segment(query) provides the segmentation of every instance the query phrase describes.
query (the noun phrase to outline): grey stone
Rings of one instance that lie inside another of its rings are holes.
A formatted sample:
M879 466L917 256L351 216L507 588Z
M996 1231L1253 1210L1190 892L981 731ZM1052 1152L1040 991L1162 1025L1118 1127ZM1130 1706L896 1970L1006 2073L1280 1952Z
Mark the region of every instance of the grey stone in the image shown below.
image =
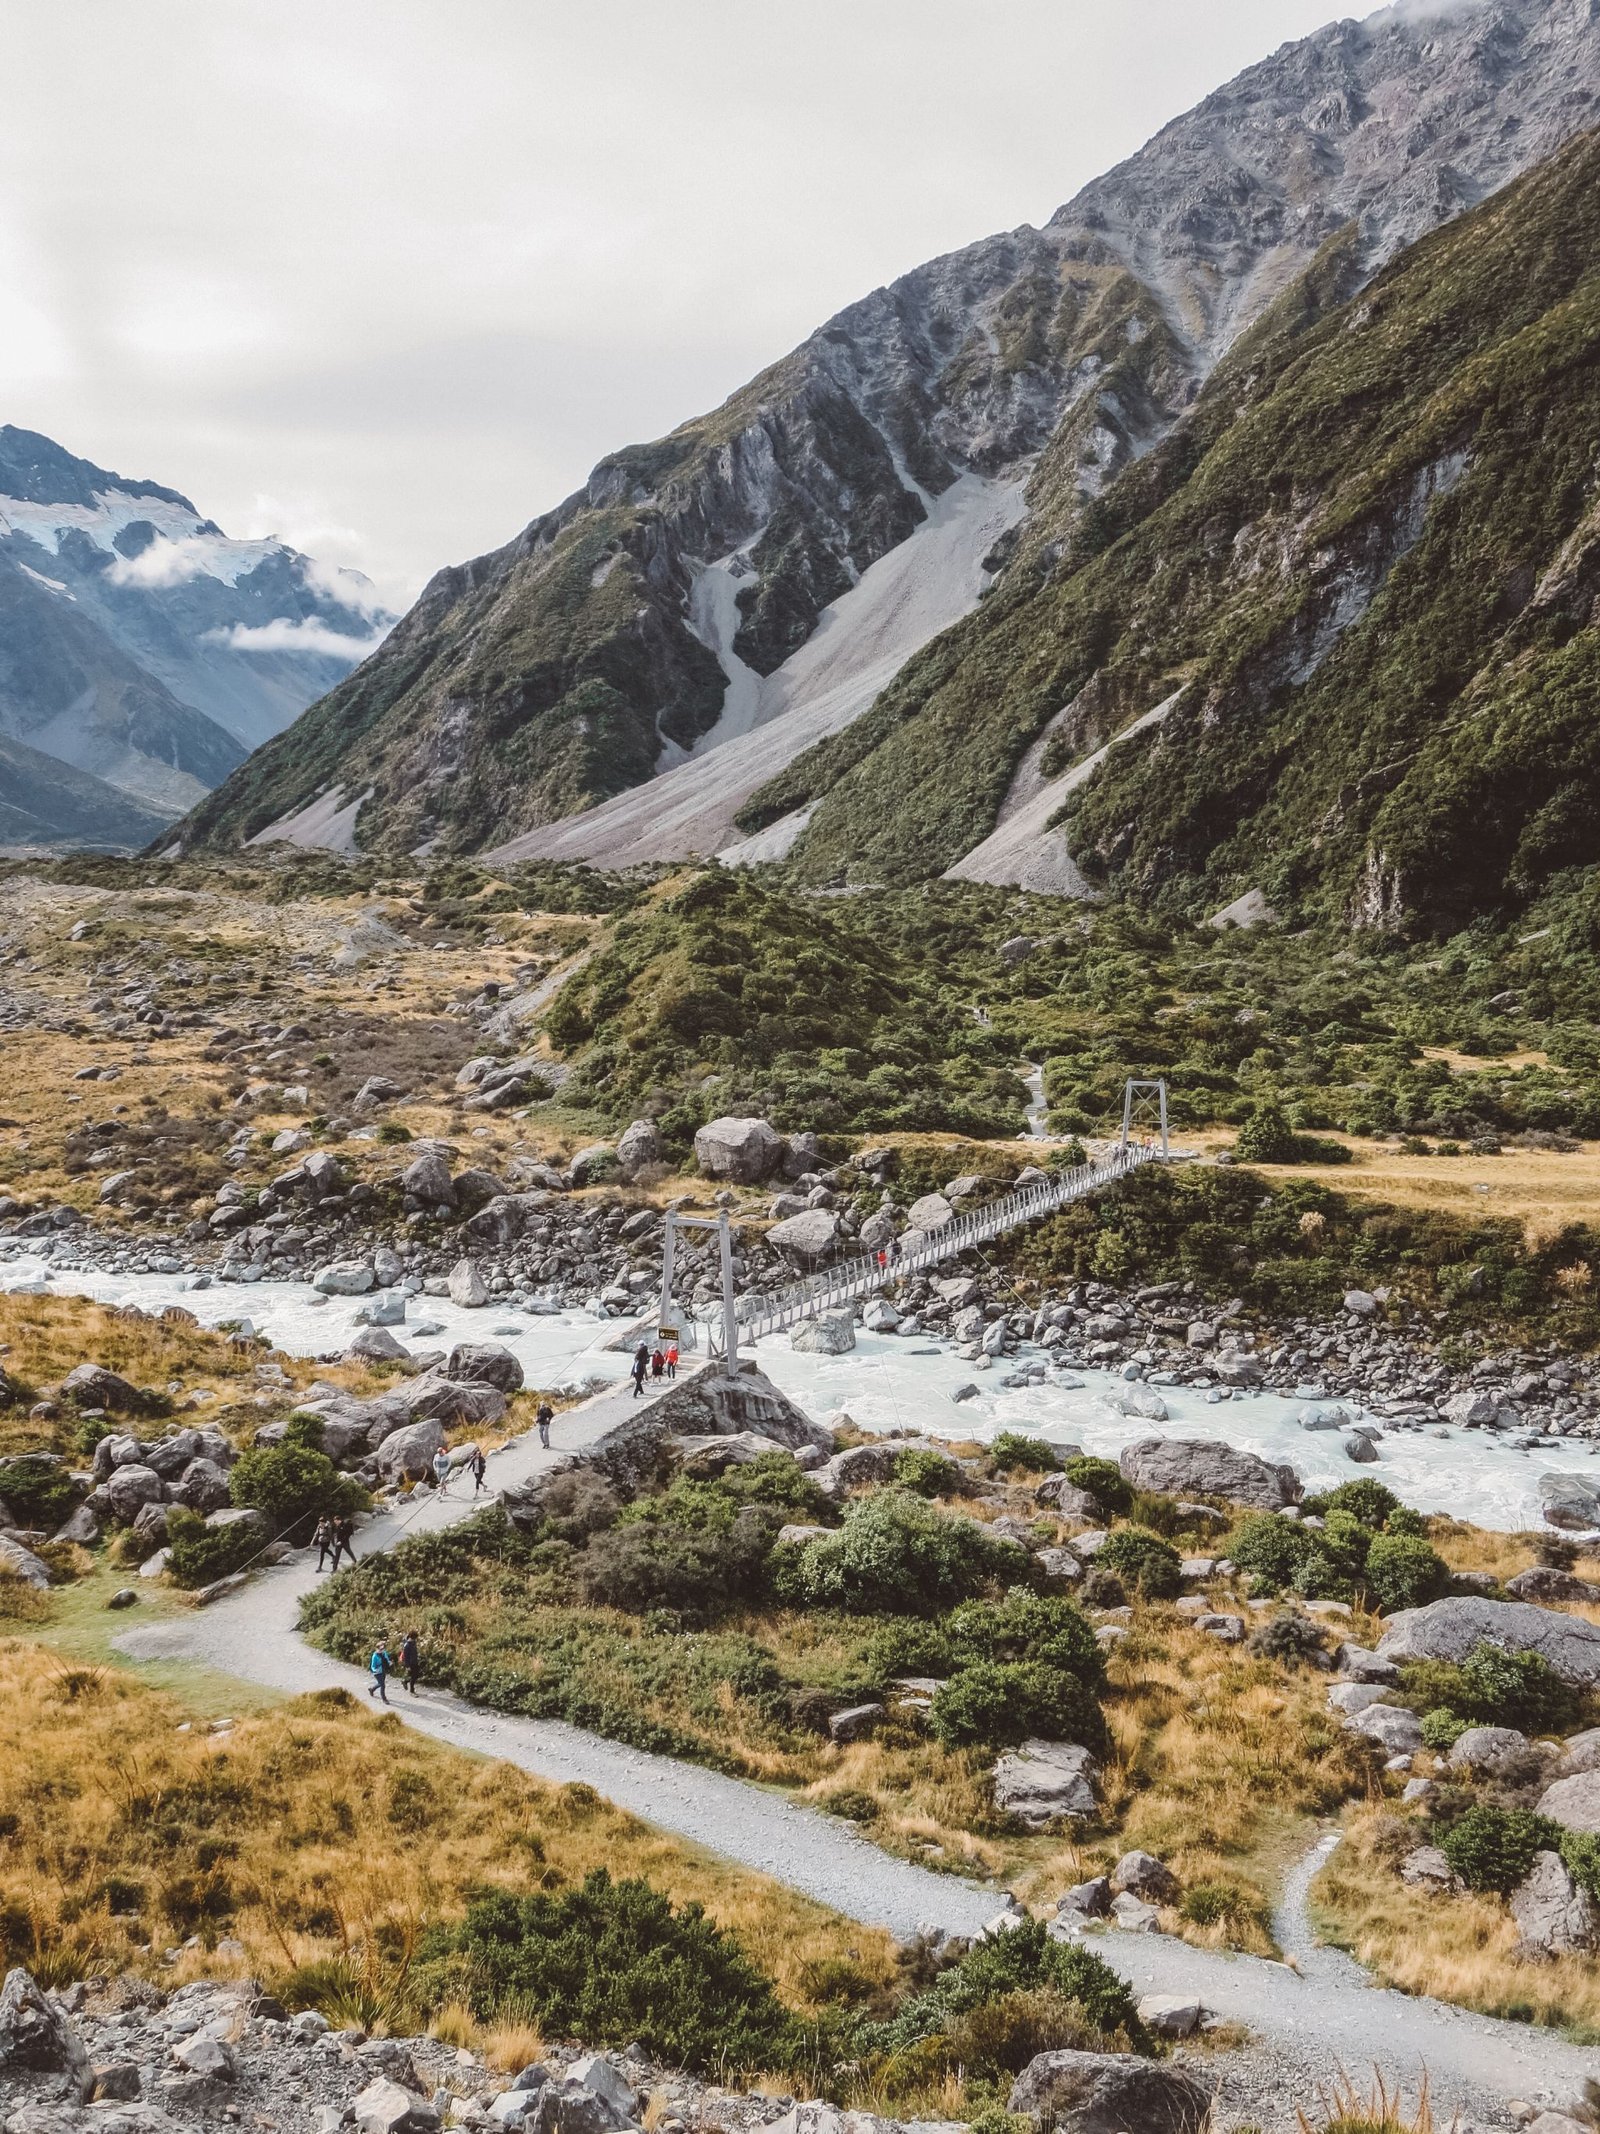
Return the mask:
M1086 1818L1096 1811L1094 1783L1099 1768L1091 1752L1080 1745L1030 1738L1021 1747L1002 1756L993 1769L993 1798L996 1809L1010 1815L1030 1829L1043 1830L1060 1818Z
M80 2036L68 2018L44 1996L27 1970L20 1967L9 1970L0 1991L0 2074L14 2072L64 2075L79 2097L86 2100L92 2091L93 2069Z
M1058 1901L1057 1913L1104 1919L1110 1912L1113 1895L1108 1877L1101 1875L1070 1887Z
M1060 1583L1074 1583L1083 1576L1083 1564L1073 1551L1063 1546L1051 1546L1035 1551L1034 1559L1047 1579Z
M706 1176L734 1184L760 1184L781 1165L786 1148L782 1138L766 1119L722 1117L702 1126L695 1134L694 1151L698 1168Z
M1551 1525L1571 1531L1586 1531L1600 1528L1600 1483L1588 1476L1566 1473L1547 1473L1540 1476L1538 1484L1544 1520Z
M1600 1771L1600 1727L1594 1727L1565 1738L1559 1760L1553 1768L1552 1777L1557 1779L1592 1771Z
M790 1335L790 1350L801 1353L838 1356L855 1348L854 1322L849 1312L833 1315L804 1320L793 1328Z
M521 1390L525 1382L523 1367L514 1354L504 1346L492 1343L458 1343L451 1351L443 1368L443 1375L452 1380L491 1385L507 1396Z
M153 1469L141 1464L118 1467L102 1486L107 1505L113 1516L124 1524L131 1524L144 1504L165 1502L168 1494L166 1485Z
M403 1427L390 1433L377 1448L377 1462L379 1473L385 1481L422 1480L431 1476L433 1456L444 1444L444 1430L436 1420L427 1419Z
M363 1262L345 1261L332 1263L319 1271L313 1278L313 1287L323 1295L344 1296L364 1295L375 1287L375 1277L371 1266Z
M1277 1510L1297 1502L1302 1491L1298 1477L1290 1466L1265 1462L1255 1455L1212 1440L1155 1438L1140 1440L1124 1448L1118 1462L1123 1475L1134 1487L1158 1494L1176 1496L1215 1496L1266 1510Z
M0 1571L40 1591L47 1589L50 1582L48 1569L41 1559L23 1544L0 1534Z
M846 1744L870 1738L874 1734L885 1715L885 1707L882 1703L872 1702L838 1711L831 1715L828 1722L829 1735L835 1743Z
M1600 1833L1600 1770L1590 1770L1555 1780L1538 1800L1537 1811L1572 1831L1591 1834Z
M1211 2110L1213 2088L1188 2069L1127 2054L1103 2054L1072 2049L1038 2054L1015 2080L1008 2102L1010 2112L1028 2116L1062 2134L1200 2134Z
M224 2039L204 2029L180 2041L173 2049L172 2057L186 2072L216 2081L233 2082L237 2077L237 2063L232 2049Z
M1402 1707L1377 1703L1345 1716L1345 1727L1381 1747L1390 1755L1413 1755L1423 1746L1420 1723L1416 1714Z
M449 1163L438 1148L429 1148L416 1156L401 1172L398 1183L404 1193L430 1205L454 1205L455 1193Z
M1506 1581L1505 1590L1513 1599L1532 1603L1569 1602L1591 1603L1600 1602L1600 1586L1575 1574L1545 1566L1532 1566Z
M481 1308L490 1302L490 1294L475 1261L469 1257L464 1257L451 1268L448 1278L448 1294L451 1302L459 1308Z
M1113 1898L1110 1917L1121 1931L1152 1934L1161 1932L1158 1907L1126 1891Z
M1379 1459L1378 1451L1370 1438L1360 1433L1353 1433L1345 1438L1343 1448L1347 1458L1356 1464L1371 1464Z
M1409 1887L1446 1893L1454 1891L1460 1886L1448 1859L1441 1849L1430 1845L1415 1847L1400 1864L1400 1879Z
M1575 1884L1560 1854L1549 1850L1537 1852L1531 1872L1510 1896L1510 1911L1520 1933L1522 1952L1538 1958L1594 1953L1600 1946L1600 1905Z
M598 2054L583 2055L567 2067L565 2078L567 2084L580 2086L609 2105L626 2119L631 2119L638 2110L638 2097L636 2092L609 2060Z
M631 1182L642 1169L662 1161L663 1151L659 1130L654 1119L643 1118L632 1121L618 1139L615 1152L620 1173L624 1180Z
M916 1200L907 1212L910 1227L925 1232L942 1228L953 1220L955 1212L949 1200L942 1193L929 1193Z
M1177 2040L1190 2036L1199 2028L1203 2012L1199 1998L1169 1994L1151 1994L1140 2000L1137 2009L1139 2019L1153 2036Z
M1110 1880L1113 1891L1124 1892L1161 1904L1176 1902L1180 1887L1177 1878L1164 1862L1145 1851L1134 1850L1122 1856L1111 1871Z
M348 1358L366 1361L391 1361L407 1359L408 1351L384 1326L369 1326L362 1329L351 1342L345 1354Z
M1467 1771L1476 1770L1495 1777L1506 1775L1516 1766L1528 1758L1532 1746L1527 1736L1516 1729L1493 1726L1476 1726L1466 1730L1451 1747L1447 1761L1452 1769Z
M1420 1608L1402 1611L1390 1618L1379 1644L1379 1653L1396 1661L1435 1659L1461 1663L1480 1642L1488 1641L1510 1651L1531 1650L1539 1653L1570 1686L1591 1687L1600 1682L1600 1625L1521 1602L1500 1602L1474 1596L1444 1598Z
M114 1413L139 1413L146 1405L144 1397L132 1384L113 1371L92 1363L75 1366L62 1381L59 1390L62 1397L81 1407L99 1407Z
M358 2134L434 2134L441 2124L439 2112L432 2104L387 2076L379 2076L355 2097L350 2107Z
M829 1209L809 1209L773 1225L767 1233L768 1244L794 1258L804 1261L813 1261L825 1257L832 1249L839 1235L838 1215Z
M1372 1650L1347 1642L1339 1647L1335 1655L1335 1670L1347 1680L1357 1683L1390 1686L1399 1682L1400 1671L1395 1662Z

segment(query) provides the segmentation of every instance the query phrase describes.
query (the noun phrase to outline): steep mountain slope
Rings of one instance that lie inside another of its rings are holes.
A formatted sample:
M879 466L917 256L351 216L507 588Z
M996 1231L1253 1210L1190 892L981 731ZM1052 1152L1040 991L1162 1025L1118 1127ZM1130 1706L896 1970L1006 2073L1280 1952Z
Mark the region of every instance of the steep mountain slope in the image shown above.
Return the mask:
M169 818L97 778L0 733L0 850L58 848L123 850L138 847L157 835Z
M1438 10L1414 3L1288 46L1200 105L1052 218L935 261L847 309L714 414L602 462L584 488L497 553L439 575L378 654L197 809L183 833L190 844L232 844L329 815L364 847L678 856L697 839L716 846L750 785L873 701L869 686L822 707L827 682L792 665L825 611L836 633L853 625L845 600L860 576L919 530L959 479L1027 486L1043 534L1015 532L989 560L1026 559L1069 539L1076 506L1169 432L1223 350L1297 278L1337 229L1355 223L1349 266L1359 274L1531 165L1593 118L1600 93L1600 11L1593 0L1455 0ZM693 750L714 801L702 816L677 791L597 808L679 764ZM988 578L970 570L949 573L936 627L971 610ZM722 746L742 749L745 763L714 767ZM545 827L591 809L589 829Z
M914 662L866 718L791 767L745 814L749 828L815 804L795 856L811 874L911 881L935 871L1044 886L1052 864L1191 909L1259 888L1278 910L1334 913L1365 924L1448 923L1532 897L1561 869L1600 862L1600 462L1600 135L1586 134L1489 203L1418 244L1346 303L1354 236L1342 237L1221 366L1183 427L1080 516L1066 557L1018 564L980 613ZM1085 753L1127 729L1088 778Z
M71 455L45 437L9 426L0 427L0 729L137 795L170 817L180 814L337 680L373 642L383 621L360 574L328 572L276 540L232 541L175 490L122 477Z

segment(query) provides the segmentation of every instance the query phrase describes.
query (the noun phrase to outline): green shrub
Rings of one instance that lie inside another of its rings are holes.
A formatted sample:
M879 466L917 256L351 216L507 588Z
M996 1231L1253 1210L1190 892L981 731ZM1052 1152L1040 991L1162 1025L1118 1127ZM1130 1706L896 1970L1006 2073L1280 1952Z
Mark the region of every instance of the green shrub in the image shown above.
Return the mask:
M839 1608L852 1613L937 1614L997 1583L1018 1580L1027 1570L1027 1558L1015 1545L992 1536L971 1519L954 1517L905 1490L887 1489L851 1502L839 1533L797 1550L781 1552L776 1572L787 1594L804 1605Z
M702 1495L715 1500L726 1521L694 1520L691 1490L674 1484L674 1491L655 1501L659 1516L634 1518L640 1507L631 1505L619 1524L592 1535L577 1568L584 1595L591 1603L644 1614L654 1609L670 1609L691 1620L705 1620L739 1601L751 1599L764 1590L767 1565L781 1514L759 1503L737 1507L702 1486Z
M1322 1631L1313 1619L1292 1608L1277 1610L1268 1620L1257 1627L1249 1639L1248 1648L1252 1655L1292 1665L1313 1659L1325 1650Z
M1368 1549L1364 1574L1365 1582L1379 1611L1386 1614L1425 1604L1443 1593L1449 1582L1449 1568L1425 1540L1411 1535L1380 1533Z
M250 1522L239 1522L221 1527L209 1527L200 1515L180 1506L168 1510L168 1571L178 1585L190 1590L201 1588L242 1568L262 1548L266 1537Z
M1181 1559L1173 1546L1147 1529L1131 1526L1115 1529L1095 1557L1096 1566L1115 1573L1128 1589L1136 1591L1147 1599L1166 1599L1176 1597L1182 1588Z
M350 1477L342 1475L325 1453L287 1441L275 1447L258 1447L244 1453L229 1474L230 1496L235 1507L261 1510L275 1534L304 1533L321 1513L352 1513L366 1506L367 1496Z
M1059 1471L1061 1463L1053 1447L1045 1439L1014 1431L1001 1431L989 1446L990 1458L998 1469L1043 1473Z
M1600 1903L1600 1834L1564 1831L1558 1840L1558 1849L1573 1881L1593 1899Z
M717 1490L735 1504L761 1504L811 1522L830 1515L832 1501L786 1451L775 1449L748 1463L729 1467L715 1484Z
M1256 1104L1237 1136L1234 1153L1240 1162L1282 1164L1294 1161L1296 1137L1280 1104L1274 1099L1263 1099Z
M1361 1525L1375 1532L1381 1529L1392 1514L1401 1508L1400 1499L1381 1482L1363 1477L1343 1483L1327 1494L1323 1504L1323 1511L1343 1511L1354 1515Z
M39 1453L19 1455L0 1464L0 1498L23 1528L51 1531L65 1522L77 1504L79 1492L67 1468L48 1456Z
M508 2011L551 2036L580 2037L591 2047L617 2046L636 2041L653 2057L694 2071L784 2068L796 2057L796 2025L777 1999L771 1982L752 1965L735 1940L708 1920L698 1903L677 1907L640 1879L615 1883L598 1869L577 1890L525 1895L500 1890L475 1900L460 1923L432 1930L418 1954L418 1999L426 2007L459 2000L484 2022Z
M959 1487L960 1471L951 1460L934 1451L914 1448L899 1453L894 1466L894 1481L898 1486L930 1500L953 1492Z
M994 1749L1014 1745L1030 1737L1078 1742L1093 1748L1104 1747L1105 1726L1095 1696L1075 1675L1039 1662L997 1663L983 1661L963 1668L934 1695L929 1720L936 1737L948 1748L976 1747Z
M1038 1661L1075 1675L1088 1686L1097 1689L1104 1687L1104 1660L1091 1623L1073 1599L1035 1594L1024 1588L1012 1588L999 1601L972 1601L954 1610L945 1627L949 1646L960 1665L980 1661Z
M863 1648L863 1663L872 1681L880 1685L895 1677L947 1677L957 1664L950 1641L943 1628L923 1618L891 1618L874 1627Z
M1421 1731L1424 1744L1436 1753L1447 1754L1471 1723L1446 1706L1437 1706L1422 1714Z
M1125 1514L1131 1506L1133 1492L1115 1462L1081 1454L1067 1461L1064 1471L1069 1484L1094 1496L1109 1515Z
M1462 1707L1483 1722L1510 1726L1530 1734L1562 1732L1580 1716L1579 1698L1540 1654L1529 1650L1510 1651L1482 1640L1461 1664L1461 1678L1465 1696Z
M1539 1850L1556 1849L1561 1829L1549 1819L1527 1810L1507 1810L1481 1802L1469 1808L1441 1838L1440 1845L1454 1872L1469 1889L1507 1894L1525 1879Z
M948 2032L961 2017L1014 1993L1052 1990L1081 2011L1084 2020L1103 2045L1121 2040L1140 2050L1148 2045L1130 1988L1102 1959L1076 1945L1051 1941L1041 1920L1029 1919L1006 1933L978 1943L888 2021L867 2027L863 2042L884 2050L904 2050L924 2039Z
M1260 1900L1249 1892L1232 1883L1217 1881L1193 1883L1184 1891L1179 1908L1183 1918L1198 1926L1233 1925L1259 1918L1261 1910Z
M1268 1513L1260 1513L1244 1520L1227 1546L1229 1555L1240 1569L1251 1575L1260 1590L1276 1592L1292 1586L1297 1574L1314 1551L1314 1537L1296 1522Z

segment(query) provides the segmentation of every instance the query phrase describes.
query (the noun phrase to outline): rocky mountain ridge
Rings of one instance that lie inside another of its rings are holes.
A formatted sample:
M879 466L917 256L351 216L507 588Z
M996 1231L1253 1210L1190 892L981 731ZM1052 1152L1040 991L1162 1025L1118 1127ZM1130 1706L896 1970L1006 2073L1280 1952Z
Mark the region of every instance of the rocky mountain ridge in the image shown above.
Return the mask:
M170 821L243 762L251 748L283 728L376 642L386 619L359 573L329 571L275 539L231 540L178 491L99 468L35 432L0 426L0 733L114 789L132 812ZM78 813L45 808L8 829L8 841L29 844L83 836Z
M846 604L871 566L924 533L931 509L961 481L1027 483L1027 504L1058 554L1080 507L1173 428L1219 357L1348 225L1351 281L1548 154L1594 117L1600 92L1600 25L1592 0L1486 0L1486 5L1393 8L1287 46L1219 91L1052 217L931 262L847 309L712 415L601 462L585 487L498 552L438 575L382 651L197 809L183 832L190 847L268 838L379 849L652 858L716 849L726 823L801 750L859 718L905 660L976 604L998 567L1040 545L1024 528L940 580L931 630L852 665L849 688L835 689L840 642L858 628L872 650L883 619L870 600ZM705 816L623 798L660 776L702 783L718 802ZM827 616L833 667L771 692L753 685L783 676ZM806 825L795 811L761 856L777 856ZM753 726L765 730L760 763L742 762Z

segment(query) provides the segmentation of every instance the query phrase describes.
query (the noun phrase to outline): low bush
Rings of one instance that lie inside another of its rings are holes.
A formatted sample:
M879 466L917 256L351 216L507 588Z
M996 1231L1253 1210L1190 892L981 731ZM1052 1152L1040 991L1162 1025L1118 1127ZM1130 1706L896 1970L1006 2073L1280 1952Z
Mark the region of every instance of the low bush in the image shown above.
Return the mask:
M950 1459L932 1450L914 1448L901 1452L894 1463L894 1483L928 1500L954 1493L960 1485L960 1471Z
M735 1507L721 1499L727 1524L696 1524L684 1499L678 1498L665 1516L630 1516L642 1508L632 1506L622 1522L592 1536L578 1564L578 1578L586 1598L595 1605L617 1607L635 1614L669 1608L689 1620L705 1621L764 1590L767 1563L781 1515L762 1505Z
M1064 1471L1070 1485L1093 1495L1109 1514L1125 1514L1131 1506L1133 1492L1115 1462L1087 1455L1080 1455L1067 1461Z
M729 1467L714 1485L719 1492L736 1504L752 1503L771 1507L795 1518L814 1521L831 1516L832 1502L787 1452L776 1450L762 1454L747 1464Z
M1074 1600L1059 1596L1041 1596L1021 1587L1011 1589L998 1601L972 1601L953 1611L945 1628L948 1642L960 1665L980 1661L1036 1661L1072 1674L1096 1691L1104 1685L1104 1661L1092 1625Z
M1509 1651L1482 1640L1460 1665L1438 1661L1412 1662L1402 1669L1402 1688L1408 1702L1428 1719L1440 1711L1460 1721L1458 1732L1470 1725L1485 1724L1513 1727L1529 1734L1564 1734L1586 1715L1582 1701L1539 1654L1531 1651Z
M1469 1730L1470 1722L1446 1706L1436 1706L1424 1713L1420 1721L1423 1744L1437 1754L1448 1754L1462 1734Z
M287 1441L275 1447L256 1447L244 1453L229 1474L230 1498L236 1507L260 1510L274 1533L305 1539L318 1516L324 1513L353 1513L364 1508L369 1499L354 1479L342 1474L322 1451Z
M1440 1838L1440 1847L1456 1874L1469 1889L1506 1895L1525 1879L1539 1850L1556 1850L1561 1834L1559 1827L1548 1818L1526 1810L1500 1808L1485 1802L1470 1807Z
M989 1446L990 1457L997 1469L1014 1471L1046 1473L1059 1471L1061 1463L1053 1447L1044 1439L1020 1432L1001 1431Z
M906 1490L888 1489L852 1502L839 1533L800 1549L779 1552L773 1576L781 1597L809 1606L838 1608L850 1613L937 1614L995 1585L1016 1581L1027 1571L1027 1556L1014 1544L992 1536L971 1519L953 1517Z
M947 1677L958 1664L945 1629L923 1618L898 1618L887 1619L873 1629L864 1646L863 1661L873 1681L880 1685L895 1677Z
M793 2063L798 2045L795 2022L777 1999L772 1983L751 1964L732 1937L710 1923L697 1903L678 1907L641 1880L613 1881L597 1869L576 1890L528 1895L496 1890L471 1904L462 1922L434 1930L422 1943L417 1969L418 1999L427 2007L459 2002L484 2022L510 2011L552 2037L579 2037L595 2048L637 2042L653 2057L695 2071L777 2069Z
M1444 1592L1449 1582L1449 1569L1440 1556L1418 1535L1382 1533L1375 1537L1367 1553L1363 1580L1380 1612L1386 1614L1426 1604Z
M1399 1498L1381 1482L1363 1477L1339 1485L1321 1500L1320 1508L1324 1516L1332 1510L1351 1513L1361 1525L1374 1531L1380 1530L1394 1513L1402 1508Z
M1258 1627L1249 1638L1248 1649L1253 1656L1270 1659L1289 1666L1313 1660L1325 1653L1323 1634L1314 1620L1291 1607L1276 1612Z
M69 1518L78 1500L79 1491L65 1465L46 1454L23 1454L0 1464L0 1499L22 1528L52 1532Z
M1131 1526L1115 1529L1094 1558L1097 1567L1114 1573L1129 1590L1136 1591L1146 1599L1176 1598L1182 1587L1181 1558L1170 1544L1147 1529Z
M1097 1956L1077 1946L1050 1940L1042 1921L1031 1918L1005 1934L978 1943L889 2020L869 2027L866 2042L886 2051L902 2051L930 2037L950 2033L961 2019L1017 1993L1053 1992L1075 2009L1098 2045L1147 2049L1149 2043L1138 2017L1134 1996L1121 1978Z
M932 1701L929 1724L942 1745L952 1749L971 1747L994 1749L1015 1745L1030 1737L1075 1742L1101 1750L1106 1740L1104 1720L1094 1694L1075 1675L1041 1662L980 1662L964 1667L938 1690Z
M171 1507L167 1515L168 1553L167 1569L177 1585L190 1590L200 1589L240 1569L260 1551L266 1538L260 1529L248 1521L210 1528L199 1514L182 1507Z

